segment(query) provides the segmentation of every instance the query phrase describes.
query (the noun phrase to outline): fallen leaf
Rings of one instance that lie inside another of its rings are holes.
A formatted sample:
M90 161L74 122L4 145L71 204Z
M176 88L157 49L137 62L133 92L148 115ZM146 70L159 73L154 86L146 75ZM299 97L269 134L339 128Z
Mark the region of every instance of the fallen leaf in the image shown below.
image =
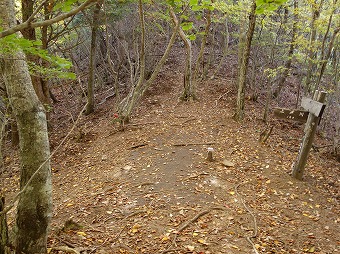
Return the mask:
M139 224L135 224L131 229L132 234L133 233L137 233L139 230L141 226Z
M227 167L234 167L234 163L225 159L225 160L222 161L222 165L226 166Z
M190 245L187 245L186 248L190 251L194 251L195 247Z
M86 236L86 234L87 233L83 232L79 231L81 232L77 232L77 235L84 236Z
M314 253L315 251L315 246L313 246L307 251L310 253Z

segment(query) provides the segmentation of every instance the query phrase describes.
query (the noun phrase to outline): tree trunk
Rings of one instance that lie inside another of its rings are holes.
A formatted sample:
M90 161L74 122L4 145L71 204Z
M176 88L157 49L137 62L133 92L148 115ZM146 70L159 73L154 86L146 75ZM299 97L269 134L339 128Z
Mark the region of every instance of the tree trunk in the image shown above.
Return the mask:
M206 19L206 24L204 34L202 39L199 53L195 64L195 68L193 72L193 82L197 83L198 78L200 70L200 66L202 66L204 67L203 63L204 61L204 52L208 36L210 31L211 23L211 10L207 10ZM203 71L204 73L204 69L203 67Z
M102 6L102 1L98 1L96 4L93 14L93 17L91 33L90 57L89 68L89 75L87 89L87 103L85 111L85 115L88 115L94 112L95 105L94 96L94 82L95 76L96 60L95 62L96 56L96 48L97 42L96 44L97 33L99 22L101 6Z
M190 100L195 100L196 98L196 94L194 85L192 81L192 47L190 39L187 38L182 28L180 26L179 29L179 34L184 43L186 50L186 61L184 75L184 81L183 79L184 85L184 89L182 94L180 97L181 100L189 101ZM178 23L179 22L177 17L174 11L172 10L171 9L170 14L174 23Z
M46 109L47 109L50 104L50 99L48 83L43 78L36 75L32 74L31 77L34 89L39 99ZM34 5L35 1L31 0L22 0L22 17L24 22L30 18L34 11ZM36 33L35 28L29 28L23 29L22 34L25 39L32 40L36 40ZM27 60L32 62L39 66L41 65L41 62L45 62L39 56L31 55L27 55ZM42 28L42 48L47 50L47 27ZM48 19L48 16L45 16L45 19Z
M255 13L256 9L256 1L254 0L252 4L251 11L249 15L249 22L246 37L245 45L242 58L241 60L241 64L239 68L238 89L237 102L237 106L236 111L234 116L235 120L239 121L243 120L244 116L244 111L245 91L247 71L247 70L249 59L251 45L252 39L254 33L256 21L256 17Z
M219 63L215 69L215 70L211 78L212 79L214 78L219 71L226 57L227 57L229 45L230 35L229 37L228 20L226 17L224 24L224 27L225 29L223 33L224 40L223 41L223 54L219 62Z
M10 253L6 250L8 250L8 229L7 225L6 214L1 214L3 215L0 215L0 253L3 254ZM4 209L5 205L5 198L0 196L0 211L1 213ZM1 196L1 192L0 194Z
M123 100L121 104L121 108L119 112L121 115L119 119L120 123L123 124L127 119L128 121L133 109L136 105L140 99L151 85L156 78L159 72L165 63L170 53L170 51L176 39L177 33L180 25L178 21L177 21L174 28L166 49L162 57L156 66L150 77L145 83L141 82L137 82L139 83L133 88L132 89L129 94L128 97Z
M297 16L298 8L298 0L294 0L294 21L292 31L292 35L290 43L290 45L286 62L284 66L284 70L279 79L277 87L273 92L273 97L277 99L282 89L288 75L291 68L293 54L295 49L295 43L297 32L297 28L298 14Z
M309 45L308 54L308 58L307 71L305 83L305 93L311 92L312 91L311 87L311 83L314 76L313 73L315 70L315 64L314 62L316 58L317 54L317 49L315 48L316 42L316 33L317 35L316 26L316 22L320 16L320 12L323 2L323 0L320 1L320 4L317 4L316 0L312 3L313 15L312 13L311 32Z
M22 192L20 196L17 208L16 231L16 253L47 253L47 242L48 228L52 214L52 204L51 195L52 191L50 161L50 152L45 111L34 90L23 51L13 52L11 59L4 55L1 63L1 67L10 104L18 124L21 165L20 188ZM16 25L14 0L4 0L0 2L0 18L3 22L4 30Z

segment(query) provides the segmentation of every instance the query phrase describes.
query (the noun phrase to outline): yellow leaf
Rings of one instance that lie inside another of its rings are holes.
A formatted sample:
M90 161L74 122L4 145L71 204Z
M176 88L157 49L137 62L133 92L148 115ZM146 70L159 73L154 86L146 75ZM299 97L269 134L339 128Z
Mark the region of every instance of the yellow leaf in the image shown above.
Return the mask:
M267 184L271 182L271 180L267 180L266 182Z
M310 253L314 253L315 251L315 246L313 246L307 251Z
M303 216L309 217L309 215L305 213L303 213Z
M195 232L194 231L193 236L198 236L198 234L199 233Z
M77 232L77 235L84 236L86 236L86 234L87 233L83 232L79 231L81 232Z
M232 195L234 195L236 193L233 191L228 192Z
M239 247L235 245L231 245L232 248L239 250L240 248Z
M132 227L131 232L133 233L137 233L138 232L140 227L142 227L138 224L136 224Z
M197 241L202 244L205 244L206 246L206 243L204 239L198 239Z
M162 243L163 241L167 241L171 239L167 236L165 236L161 239Z
M259 250L260 247L262 247L258 244L256 244L254 245L257 250Z
M65 206L68 207L73 206L73 204L71 203L69 203Z

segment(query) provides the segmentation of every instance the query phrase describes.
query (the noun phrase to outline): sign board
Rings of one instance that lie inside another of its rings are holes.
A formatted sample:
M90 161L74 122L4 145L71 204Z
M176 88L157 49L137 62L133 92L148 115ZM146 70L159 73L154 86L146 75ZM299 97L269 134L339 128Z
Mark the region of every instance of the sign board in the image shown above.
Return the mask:
M308 111L296 110L289 109L283 108L274 108L274 114L276 117L285 119L294 120L299 122L306 123L309 113Z
M322 115L326 105L320 102L313 100L309 98L303 97L301 102L301 106L306 110L316 116L321 118Z

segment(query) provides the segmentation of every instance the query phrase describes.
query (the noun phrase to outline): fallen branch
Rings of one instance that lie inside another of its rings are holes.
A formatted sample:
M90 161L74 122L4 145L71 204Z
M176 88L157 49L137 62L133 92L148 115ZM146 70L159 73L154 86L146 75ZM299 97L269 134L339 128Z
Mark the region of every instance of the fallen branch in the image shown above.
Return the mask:
M144 143L140 144L132 146L129 148L127 149L131 150L141 147L147 146L149 144L147 143Z
M209 173L205 172L204 172L191 176L188 177L183 179L183 181L194 179L204 175L209 175Z
M248 242L252 245L253 249L256 254L259 254L256 248L254 243L252 242L251 238L256 238L258 233L257 222L255 215L252 212L245 203L243 199L241 194L237 190L240 185L244 184L245 183L241 183L235 186L235 192L240 198L241 202L244 207L252 217L253 219L254 224L254 228L253 235L245 237Z
M187 146L202 145L211 145L217 143L215 142L204 142L202 143L184 143L172 144L172 146Z
M177 231L175 235L173 240L172 241L169 245L167 249L162 252L162 254L164 254L172 251L174 249L171 249L173 245L175 245L177 238L177 236L191 224L195 222L201 217L209 213L214 210L225 210L225 208L221 207L215 207L205 210L202 211L196 215L191 219L183 224Z

